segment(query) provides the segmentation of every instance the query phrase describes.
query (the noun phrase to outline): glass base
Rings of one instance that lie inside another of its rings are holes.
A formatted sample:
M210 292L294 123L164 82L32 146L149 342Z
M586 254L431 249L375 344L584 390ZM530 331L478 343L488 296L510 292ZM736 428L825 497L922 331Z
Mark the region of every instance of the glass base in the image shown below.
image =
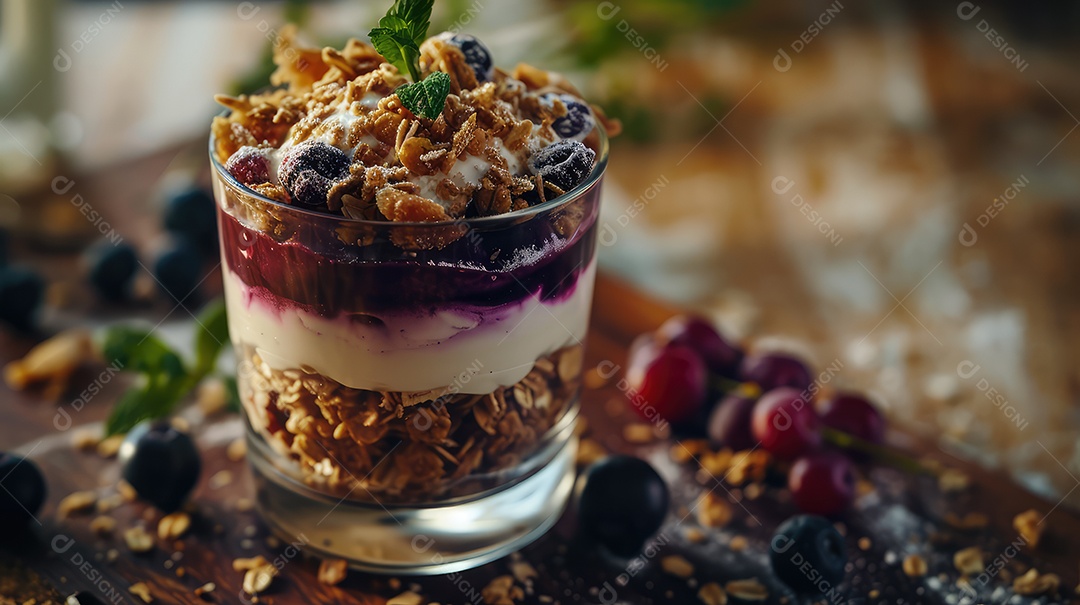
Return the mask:
M374 573L413 575L429 575L449 573L479 566L520 549L544 534L559 518L572 491L578 439L574 437L564 442L548 463L535 473L505 488L484 493L477 498L420 508L381 505L329 497L287 478L259 455L250 456L257 493L257 506L263 518L280 538L322 557L345 559L353 568ZM260 439L248 430L248 442Z

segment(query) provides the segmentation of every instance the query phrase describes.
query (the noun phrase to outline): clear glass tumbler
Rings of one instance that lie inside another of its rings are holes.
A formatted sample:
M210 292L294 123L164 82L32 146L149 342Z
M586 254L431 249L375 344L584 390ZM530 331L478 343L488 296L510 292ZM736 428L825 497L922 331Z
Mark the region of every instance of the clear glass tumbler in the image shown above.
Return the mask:
M238 183L211 154L218 211L225 290L259 510L276 533L321 555L347 559L356 568L389 573L443 573L479 565L523 546L545 532L561 514L572 487L583 345L586 336L595 274L596 227L602 178L607 160L607 140L598 135L597 164L589 177L567 194L527 209L497 216L436 223L398 223L356 220L316 213L265 198Z

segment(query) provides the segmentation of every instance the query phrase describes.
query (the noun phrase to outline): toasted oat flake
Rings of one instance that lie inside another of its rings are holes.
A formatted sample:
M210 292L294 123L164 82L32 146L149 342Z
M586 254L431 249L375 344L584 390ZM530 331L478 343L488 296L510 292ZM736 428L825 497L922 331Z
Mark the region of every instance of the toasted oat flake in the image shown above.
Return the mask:
M706 527L724 527L730 522L733 516L733 509L724 497L718 495L714 492L707 492L699 502L696 509L699 522Z
M97 499L95 492L91 491L79 491L70 494L61 500L58 506L58 513L61 519L66 518L74 513L79 513L88 511L93 507Z
M101 439L99 431L93 430L80 430L75 432L72 439L73 447L81 451L88 451L96 448Z
M513 605L516 601L524 598L525 594L521 587L515 585L515 578L510 575L504 575L494 578L481 592L484 604L499 605Z
M726 605L728 600L727 594L721 586L715 582L710 582L702 585L697 594L698 598L706 605Z
M957 570L966 575L976 575L980 573L984 570L983 556L980 547L969 547L955 553L953 559L954 565Z
M688 578L694 574L694 566L687 560L683 557L678 555L670 555L661 559L661 568L667 573L682 578Z
M955 469L945 469L939 476L938 481L940 489L944 492L958 492L966 490L970 486L971 480L967 474Z
M1013 521L1013 526L1032 549L1037 547L1044 528L1043 521L1045 517L1033 508L1017 515Z
M741 536L734 536L731 540L729 544L729 549L735 552L740 552L744 550L748 547L748 541L745 537Z
M200 383L197 389L196 396L196 403L205 416L212 416L218 414L224 411L228 403L228 391L225 382L219 378L209 378Z
M89 360L93 352L93 347L90 334L87 330L77 329L64 332L50 338L35 346L21 359L7 364L4 368L4 379L12 389L21 390L38 383L49 383L47 391L59 396L62 392L73 372L83 363Z
M906 575L910 577L922 577L926 575L928 571L928 567L924 558L917 554L913 554L905 557L902 564L902 568Z
M656 436L651 425L642 423L633 423L625 426L623 430L624 439L628 442L634 444L640 444L649 443L655 440Z
M208 484L211 489L220 489L232 483L233 477L232 472L226 469L219 471L210 477Z
M124 531L124 540L130 550L136 553L143 553L148 552L154 548L154 541L152 536L140 525L139 525Z
M268 563L267 559L262 555L258 555L250 558L238 558L233 560L232 566L235 571L247 571L267 565Z
M129 592L137 596L145 603L151 603L154 599L148 585L143 582L139 582L129 587Z
M243 461L247 453L247 448L246 441L242 438L238 438L229 444L226 449L226 455L228 459L234 462L238 462Z
M96 447L96 453L103 458L109 459L113 458L118 454L119 450L125 439L125 435L113 435L100 441Z
M689 527L684 532L685 537L690 543L697 544L705 542L707 536L701 529L694 527Z
M865 536L858 539L857 544L860 550L867 551L872 548L872 542L870 538Z
M600 369L601 366L596 366L587 371L583 378L583 384L588 389L598 389L604 387L607 383L610 377L606 372Z
M737 580L729 582L725 585L725 589L728 594L734 598L749 601L759 601L766 600L769 595L768 590L757 579L751 578L749 579Z
M196 588L194 592L196 596L200 596L213 592L216 588L216 584L212 582L208 582L201 586Z
M342 559L324 559L320 564L317 577L319 582L326 585L336 585L343 581L347 576L348 566L346 561Z
M389 599L386 603L386 605L421 605L423 599L421 595L411 591L407 591Z
M158 524L158 535L162 540L171 539L176 539L184 535L191 525L191 520L190 515L185 512L175 512L162 517Z
M1027 596L1032 596L1053 593L1059 589L1061 582L1060 578L1055 574L1041 574L1033 568L1013 581L1013 589L1016 593Z
M242 587L245 592L253 595L265 592L270 586L278 571L273 565L265 564L245 571Z
M524 561L514 561L510 566L512 575L521 583L526 583L539 576L538 573L532 565Z
M117 523L115 519L109 516L103 515L95 518L90 524L90 528L92 532L99 536L107 536L112 534L116 527Z
M128 483L122 479L117 482L117 489L121 497L128 502L134 502L138 497L136 490Z
M592 439L585 438L580 441L576 457L576 463L580 466L588 466L598 461L607 455L606 449L596 441Z

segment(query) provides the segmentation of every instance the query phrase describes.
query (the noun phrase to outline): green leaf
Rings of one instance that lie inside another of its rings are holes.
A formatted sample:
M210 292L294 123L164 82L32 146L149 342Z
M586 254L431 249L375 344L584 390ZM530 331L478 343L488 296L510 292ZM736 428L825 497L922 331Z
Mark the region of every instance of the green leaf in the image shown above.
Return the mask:
M450 79L448 74L436 71L420 82L408 84L399 87L396 92L403 105L415 114L423 116L433 120L438 118L444 108L445 102L450 90Z
M146 381L142 386L133 388L125 393L113 407L105 427L107 436L125 433L141 421L165 416L171 412L184 394L190 391L190 382L187 376L171 376L164 374L146 375Z
M387 61L395 66L403 74L408 72L414 81L419 81L420 76L419 65L419 47L406 32L382 27L371 29L369 35L373 46Z
M406 31L417 46L421 44L427 36L434 0L396 0L389 10L383 20L394 19L405 26L393 28ZM380 25L387 27L381 19Z
M185 376L187 371L180 356L161 341L145 330L128 326L113 326L106 331L103 347L103 353L107 362L125 370L153 374L166 374L170 376Z
M199 315L197 319L197 332L195 338L195 375L204 376L214 369L220 352L229 341L226 307L223 301L219 300L208 305Z
M226 389L227 400L226 409L228 412L239 413L242 409L242 403L239 393L237 380L235 376L228 376L223 379Z

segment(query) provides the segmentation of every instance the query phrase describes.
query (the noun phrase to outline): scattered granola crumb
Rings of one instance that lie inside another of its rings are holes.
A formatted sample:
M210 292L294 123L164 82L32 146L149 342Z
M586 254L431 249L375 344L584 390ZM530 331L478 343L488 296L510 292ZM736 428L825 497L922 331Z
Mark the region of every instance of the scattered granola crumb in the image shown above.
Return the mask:
M874 599L878 598L881 594L879 590L877 589L872 589L868 594L869 598Z
M200 383L197 389L196 398L196 403L206 416L212 416L220 413L225 410L228 403L228 392L224 381L218 378L209 378Z
M718 584L713 581L702 586L697 593L698 598L706 605L727 605L727 595L723 588Z
M216 585L212 582L207 582L207 583L195 589L194 594L197 596L201 596L212 592L216 589Z
M633 423L625 426L623 430L624 439L628 442L634 444L643 444L653 442L656 438L652 425L641 423Z
M232 564L234 571L246 571L264 566L268 563L265 557L261 555L249 558L240 558L234 559Z
M135 489L128 483L122 479L117 482L117 489L122 498L131 503L137 499L138 495Z
M576 464L580 466L587 466L603 458L607 455L606 449L598 442L592 439L586 438L582 438L579 444L576 459Z
M118 560L120 555L119 550L111 548L106 551L105 555L105 559L107 563L112 563Z
M247 570L245 573L242 585L243 590L249 594L255 595L266 591L270 586L277 573L277 569L272 565L267 563Z
M240 512L248 512L254 509L254 504L252 500L248 498L238 498L235 504L236 510Z
M863 551L869 551L872 547L872 542L870 538L865 536L859 538L857 542L858 548Z
M235 462L243 461L246 456L247 450L246 440L242 438L238 438L229 444L226 449L226 455L229 460Z
M115 529L117 524L116 520L113 517L102 515L95 518L90 524L90 528L93 533L99 536L104 537L111 535Z
M959 551L954 554L953 562L957 570L966 575L977 575L983 571L984 567L982 551L979 547L970 547Z
M586 372L583 379L584 385L587 389L599 389L606 385L610 377L611 376L600 370L600 366L596 366Z
M101 440L99 431L93 430L79 430L74 433L72 441L74 448L81 451L88 451L94 449Z
M123 497L119 494L112 494L112 495L99 499L96 504L95 508L98 513L104 514L120 506L123 502Z
M740 552L746 549L749 544L747 539L743 536L734 536L731 540L729 544L729 549L735 552Z
M325 585L335 586L344 580L347 576L348 566L346 561L342 559L323 559L320 564L317 576L319 582Z
M22 390L34 384L46 383L46 393L54 393L57 397L63 393L73 372L93 355L93 347L90 332L81 328L60 333L35 346L21 359L11 362L4 367L4 379L13 390Z
M495 605L514 605L515 600L519 600L524 598L524 592L520 587L515 585L515 580L513 576L509 575L504 575L494 578L481 592L484 604Z
M158 536L163 540L180 538L189 528L191 524L191 517L185 512L175 512L162 517L158 525Z
M684 558L678 555L669 555L660 560L662 570L669 574L682 578L687 578L693 575L694 571L694 566Z
M523 561L515 561L510 564L511 572L518 582L525 584L531 581L539 575L535 568L527 562Z
M926 561L918 553L906 556L902 564L903 571L910 577L922 577L926 575L928 568Z
M148 585L143 582L139 582L129 587L129 592L137 596L145 603L150 603L154 600Z
M706 539L706 534L701 529L694 527L690 527L686 529L684 534L687 540L692 543L697 544L703 543Z
M93 507L97 499L95 492L91 491L79 491L70 494L60 501L58 508L58 514L61 519L67 518L73 513L79 513L88 511Z
M945 522L952 527L961 530L968 530L985 528L989 523L989 519L985 514L977 512L970 512L961 517L955 513L949 511L944 518Z
M386 605L420 605L423 600L421 595L411 591L407 591L389 599L386 603Z
M143 553L148 552L154 548L154 542L152 536L140 525L128 529L124 533L124 540L130 550L136 553Z
M210 477L208 484L211 489L219 489L229 485L233 479L232 472L226 469L219 471Z
M1032 596L1056 592L1060 586L1060 578L1055 574L1048 574L1040 575L1036 569L1032 568L1026 573L1013 581L1013 589L1016 593L1027 596Z
M697 516L699 521L703 526L710 527L722 527L726 525L731 521L733 514L732 508L728 502L723 497L718 495L714 492L708 492L702 498L697 507Z
M1044 529L1043 522L1044 516L1034 509L1031 509L1017 515L1013 521L1013 526L1032 549L1036 548L1038 544Z
M759 601L766 600L769 595L768 590L756 579L749 579L737 580L729 582L725 585L725 589L728 594L735 598L747 601Z
M118 453L121 446L125 439L125 435L113 435L101 440L96 447L96 451L99 456L106 459L114 458Z
M945 469L939 476L939 488L945 493L964 491L970 486L971 481L968 475L956 469Z

